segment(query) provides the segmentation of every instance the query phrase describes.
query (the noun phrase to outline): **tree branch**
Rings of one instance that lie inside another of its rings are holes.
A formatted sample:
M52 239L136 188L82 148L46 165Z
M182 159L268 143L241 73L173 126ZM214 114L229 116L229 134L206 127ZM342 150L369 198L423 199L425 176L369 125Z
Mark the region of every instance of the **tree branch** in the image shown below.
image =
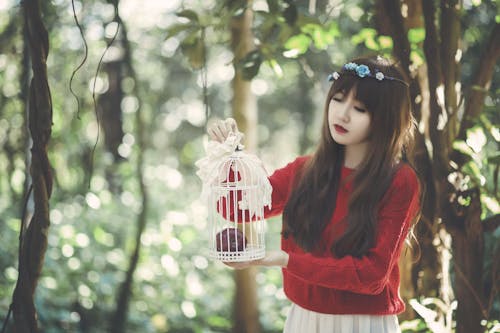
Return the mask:
M456 59L461 29L459 17L459 10L460 6L457 0L441 0L441 37L440 41L441 49L441 62L444 85L444 100L448 118L448 126L446 126L446 130L448 145L452 143L457 134L459 127L457 112L458 106L456 89L455 88L459 70L459 64Z
M445 118L446 112L444 109L444 101L439 100L438 90L442 88L443 81L441 57L439 50L439 40L434 16L436 11L433 1L422 0L422 5L424 16L424 21L426 34L424 42L424 53L426 58L428 77L430 114L429 119L429 132L433 148L433 159L434 171L438 180L446 176L448 168L448 157L449 147L444 139Z
M474 118L478 117L482 111L484 106L484 99L491 85L491 82L495 66L500 56L500 23L496 23L491 31L485 50L478 62L479 66L474 80L469 92L469 99L467 97L463 118L458 136L458 139L465 140L467 130L472 127Z

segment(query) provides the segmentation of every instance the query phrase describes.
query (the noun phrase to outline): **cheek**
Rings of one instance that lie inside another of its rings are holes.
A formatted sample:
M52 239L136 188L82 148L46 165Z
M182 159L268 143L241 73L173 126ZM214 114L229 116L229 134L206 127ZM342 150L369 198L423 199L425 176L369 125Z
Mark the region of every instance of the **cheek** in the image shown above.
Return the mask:
M331 124L333 120L334 116L333 106L331 102L330 101L328 108L327 119L329 124Z
M367 117L362 117L364 118L359 120L361 121L358 123L362 126L360 126L363 130L362 129L363 136L368 137L372 137L373 127L371 123L371 117L369 116Z

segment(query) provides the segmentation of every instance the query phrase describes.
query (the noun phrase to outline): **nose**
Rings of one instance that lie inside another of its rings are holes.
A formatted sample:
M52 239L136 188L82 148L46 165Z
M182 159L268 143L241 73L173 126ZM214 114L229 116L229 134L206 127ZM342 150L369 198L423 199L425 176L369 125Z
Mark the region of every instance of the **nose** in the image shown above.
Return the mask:
M339 105L338 116L342 121L347 122L350 120L350 110L352 106L351 107L350 103L345 103L340 106Z

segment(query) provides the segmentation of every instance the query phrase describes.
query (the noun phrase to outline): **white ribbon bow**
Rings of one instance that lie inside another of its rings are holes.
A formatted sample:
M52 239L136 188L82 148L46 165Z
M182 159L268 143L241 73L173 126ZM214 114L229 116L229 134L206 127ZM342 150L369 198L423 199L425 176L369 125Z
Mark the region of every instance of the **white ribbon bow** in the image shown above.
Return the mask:
M237 203L240 210L248 210L251 218L262 211L263 207L267 206L271 209L271 203L272 187L267 177L267 174L260 159L257 156L240 151L238 160L232 167L233 171L240 170L239 175L235 175L235 182L246 185L241 191L241 200ZM234 153L237 148L242 148L241 141L243 134L239 132L231 132L224 142L209 141L205 148L206 156L195 162L199 170L195 173L199 176L203 183L201 196L203 200L207 198L210 190L210 186L226 181L226 177L220 178L221 173L230 174L224 170L221 170ZM262 186L247 186L250 185L260 185Z

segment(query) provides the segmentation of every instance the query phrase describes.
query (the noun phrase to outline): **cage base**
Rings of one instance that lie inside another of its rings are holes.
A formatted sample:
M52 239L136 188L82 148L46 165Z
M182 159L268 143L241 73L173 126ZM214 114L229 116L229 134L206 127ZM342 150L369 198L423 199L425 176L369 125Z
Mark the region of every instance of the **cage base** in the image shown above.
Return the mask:
M248 247L241 251L219 251L212 249L209 251L209 255L212 259L219 260L225 262L242 262L256 260L261 259L265 257L265 247L258 247L254 248Z

